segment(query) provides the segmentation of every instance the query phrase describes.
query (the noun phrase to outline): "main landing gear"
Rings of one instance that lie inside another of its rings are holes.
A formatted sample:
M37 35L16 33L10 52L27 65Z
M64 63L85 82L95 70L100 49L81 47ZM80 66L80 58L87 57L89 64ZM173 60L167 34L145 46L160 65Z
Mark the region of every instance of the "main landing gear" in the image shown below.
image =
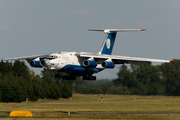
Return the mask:
M68 75L69 74L65 75L55 74L55 78L61 78L63 80L76 80L76 76ZM86 75L82 77L84 81L85 80L90 80L95 81L96 80L96 76L88 75Z
M83 80L90 80L95 81L96 80L96 76L83 76Z
M76 80L76 76L67 75L63 75L55 74L55 78L60 78L64 80Z

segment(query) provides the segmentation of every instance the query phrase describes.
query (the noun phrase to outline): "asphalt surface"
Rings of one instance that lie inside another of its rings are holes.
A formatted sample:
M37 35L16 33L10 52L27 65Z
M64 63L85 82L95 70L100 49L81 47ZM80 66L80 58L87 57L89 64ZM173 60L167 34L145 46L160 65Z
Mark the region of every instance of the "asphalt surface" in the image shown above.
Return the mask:
M77 112L79 113L75 112L70 112L70 114L180 114L180 112ZM60 113L41 113L43 114L39 113L40 114L34 114L37 115L47 115L56 114L57 115L68 114L68 112L64 112Z
M72 114L180 114L180 112L80 112L78 113L74 112L69 113ZM51 115L56 114L57 115L68 114L68 112L64 112L62 113L44 113L40 114L42 113L36 114L34 114L34 116L39 115ZM10 115L0 115L0 118L5 118L10 117Z
M85 112L83 113L70 113L73 114L180 114L180 112Z
M0 115L0 118L6 118L10 116L11 115Z

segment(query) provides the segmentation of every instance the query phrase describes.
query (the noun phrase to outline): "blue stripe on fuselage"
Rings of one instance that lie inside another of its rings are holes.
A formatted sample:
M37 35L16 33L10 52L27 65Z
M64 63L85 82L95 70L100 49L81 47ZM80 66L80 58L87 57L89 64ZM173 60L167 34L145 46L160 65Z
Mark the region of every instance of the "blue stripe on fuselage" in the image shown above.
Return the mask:
M69 74L77 76L81 76L85 75L89 73L93 74L99 72L103 70L103 68L88 68L76 65L68 65L64 66L62 69L58 70L61 72L65 72Z

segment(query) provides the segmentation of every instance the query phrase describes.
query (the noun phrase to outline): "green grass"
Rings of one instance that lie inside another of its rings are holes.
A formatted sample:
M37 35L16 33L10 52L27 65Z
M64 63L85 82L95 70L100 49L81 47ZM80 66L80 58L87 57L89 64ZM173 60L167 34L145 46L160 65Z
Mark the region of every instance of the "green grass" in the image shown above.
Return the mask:
M175 120L179 118L180 118L180 114L72 114L68 117L67 112L83 113L87 113L89 112L93 113L99 112L103 113L104 112L155 112L180 112L180 97L158 96L141 96L119 95L89 95L73 94L73 97L70 99L48 100L47 98L46 103L44 100L40 100L37 102L27 102L29 103L24 102L20 103L0 103L0 114L7 114L11 111L18 110L27 110L33 112L33 120L34 119L41 119L39 118L47 119L51 118L56 119L62 118L63 119L118 119L170 119ZM103 97L103 105L101 102L101 97ZM15 118L6 118L9 119L17 119ZM32 119L32 118L23 118L26 119ZM20 119L24 119L22 118L17 118ZM135 97L135 101L134 103L134 99Z

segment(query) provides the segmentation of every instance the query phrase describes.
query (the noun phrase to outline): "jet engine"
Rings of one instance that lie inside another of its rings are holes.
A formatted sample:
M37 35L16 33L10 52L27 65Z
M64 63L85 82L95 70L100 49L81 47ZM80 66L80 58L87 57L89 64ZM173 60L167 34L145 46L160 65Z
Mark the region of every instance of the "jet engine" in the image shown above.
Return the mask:
M101 63L102 67L107 68L114 68L115 66L113 62L111 61L104 61Z
M93 60L84 60L83 62L83 66L88 67L92 67L93 68L97 66L96 62Z
M43 59L40 61L41 65L45 66L45 61L47 60Z
M32 60L32 62L31 60L29 64L33 67L41 67L39 68L43 67L43 66L40 61L34 60Z

